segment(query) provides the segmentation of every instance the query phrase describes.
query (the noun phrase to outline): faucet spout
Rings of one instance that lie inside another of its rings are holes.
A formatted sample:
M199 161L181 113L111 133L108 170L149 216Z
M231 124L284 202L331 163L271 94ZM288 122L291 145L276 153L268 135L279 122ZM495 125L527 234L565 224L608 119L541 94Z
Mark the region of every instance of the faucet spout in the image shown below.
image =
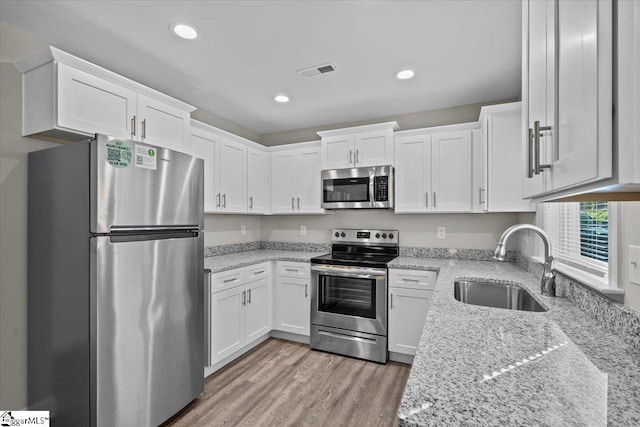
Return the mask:
M494 259L501 261L504 260L506 252L506 243L511 235L521 230L531 230L541 237L544 245L544 272L541 281L541 291L543 295L552 296L556 296L555 275L552 270L553 262L551 243L549 236L543 229L530 224L517 224L505 230L500 239L494 253Z

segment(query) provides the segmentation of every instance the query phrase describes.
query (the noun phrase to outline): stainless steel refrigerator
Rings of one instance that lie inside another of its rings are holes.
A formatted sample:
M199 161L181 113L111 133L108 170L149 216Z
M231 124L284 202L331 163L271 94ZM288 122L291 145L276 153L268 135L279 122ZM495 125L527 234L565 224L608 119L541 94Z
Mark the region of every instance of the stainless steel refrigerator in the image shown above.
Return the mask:
M203 327L203 161L183 153L134 141L97 135L90 141L29 153L28 284L28 399L30 409L50 410L54 425L76 426L155 426L167 420L202 392L204 360Z

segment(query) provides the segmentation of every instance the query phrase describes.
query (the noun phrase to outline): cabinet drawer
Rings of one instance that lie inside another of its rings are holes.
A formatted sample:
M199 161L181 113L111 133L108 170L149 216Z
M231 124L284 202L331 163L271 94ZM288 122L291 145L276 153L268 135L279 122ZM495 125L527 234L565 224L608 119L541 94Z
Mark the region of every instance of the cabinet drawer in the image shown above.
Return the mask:
M310 278L310 263L293 262L279 261L277 264L277 274L280 276L291 277L295 277Z
M389 269L389 287L396 287L412 289L433 290L435 287L437 277L437 273L433 271L412 270Z
M258 264L246 267L245 266L246 274L246 282L252 282L264 278L271 277L271 262L266 262L264 263Z
M241 268L237 269L231 270L216 273L212 275L211 293L215 293L238 286L246 283L246 273L247 273L245 268Z

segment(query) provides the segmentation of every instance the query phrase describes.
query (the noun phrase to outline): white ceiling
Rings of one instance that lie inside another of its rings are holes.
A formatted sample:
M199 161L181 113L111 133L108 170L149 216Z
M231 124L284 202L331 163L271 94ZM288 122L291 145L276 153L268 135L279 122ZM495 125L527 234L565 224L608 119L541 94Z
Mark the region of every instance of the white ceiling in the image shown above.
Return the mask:
M519 96L521 65L521 4L519 0L475 1L199 1L17 1L1 0L0 20L47 39L52 45L262 134L429 110ZM178 39L169 33L168 26L175 22L191 23L199 32L198 39L191 42ZM338 72L310 79L299 77L297 70L327 62L335 62ZM405 81L395 80L394 73L405 66L416 70L416 78ZM292 100L287 104L276 104L272 97L285 92Z

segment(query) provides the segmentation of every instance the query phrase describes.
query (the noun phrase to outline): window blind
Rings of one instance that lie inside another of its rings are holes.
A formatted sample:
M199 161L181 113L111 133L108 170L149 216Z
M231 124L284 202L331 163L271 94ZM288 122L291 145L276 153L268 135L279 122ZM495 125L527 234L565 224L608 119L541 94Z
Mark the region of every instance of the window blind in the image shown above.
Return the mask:
M545 206L545 230L550 236L554 257L573 265L597 272L604 276L608 273L609 234L608 229L608 202L580 202L578 203L550 203Z

